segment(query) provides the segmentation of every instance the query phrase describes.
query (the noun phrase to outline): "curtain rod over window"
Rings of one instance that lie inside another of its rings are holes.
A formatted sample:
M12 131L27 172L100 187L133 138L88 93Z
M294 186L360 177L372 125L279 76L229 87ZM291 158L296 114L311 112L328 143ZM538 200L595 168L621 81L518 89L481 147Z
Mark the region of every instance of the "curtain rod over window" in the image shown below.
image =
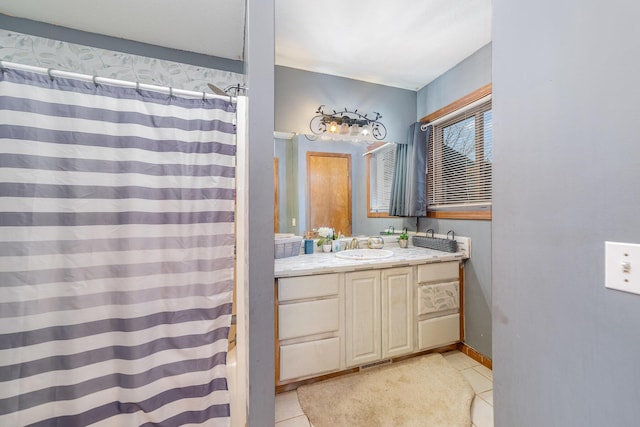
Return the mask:
M100 83L132 88L154 91L170 95L175 95L196 98L225 98L222 96L211 93L193 91L168 87L108 78L60 70L50 69L4 61L0 61L0 71L8 68L17 70L43 74L48 74L51 78L55 77L68 78L86 81L92 81L95 85ZM230 94L228 98L233 98Z
M465 112L492 99L492 94L489 94L454 111L436 119L431 122L426 123L421 125L421 130L426 130L427 126L436 125L445 121L450 118Z
M374 149L373 149L362 154L363 157L368 155L373 154L387 147L395 145L394 143L388 142Z

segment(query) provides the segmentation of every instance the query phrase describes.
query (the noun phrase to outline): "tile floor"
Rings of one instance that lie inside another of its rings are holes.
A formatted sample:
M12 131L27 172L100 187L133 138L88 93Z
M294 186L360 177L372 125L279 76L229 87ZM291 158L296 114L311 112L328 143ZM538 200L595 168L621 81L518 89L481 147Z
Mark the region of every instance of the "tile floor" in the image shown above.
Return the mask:
M443 354L447 361L461 372L467 379L476 393L471 409L473 427L493 427L493 394L492 371L459 351L452 351ZM313 427L303 412L299 404L296 390L276 395L275 417L276 427Z

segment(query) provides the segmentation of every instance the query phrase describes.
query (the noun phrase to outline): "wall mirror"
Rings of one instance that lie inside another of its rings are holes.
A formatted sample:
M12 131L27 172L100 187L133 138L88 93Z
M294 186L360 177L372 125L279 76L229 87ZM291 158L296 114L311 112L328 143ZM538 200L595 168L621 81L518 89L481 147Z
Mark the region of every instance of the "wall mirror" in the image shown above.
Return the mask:
M388 217L382 202L391 185L392 169L384 168L383 153L394 153L395 144L376 143L371 145L361 142L310 138L300 134L277 132L274 136L274 180L276 188L275 212L278 223L274 225L279 233L292 233L299 235L306 231L323 226L331 227L345 235L376 235L392 225L397 231L405 227L415 230L416 218L404 218ZM370 163L370 156L364 153L377 148L377 162ZM377 204L376 211L372 216L369 208L372 201L367 194L374 194L374 200ZM367 183L367 175L375 177Z

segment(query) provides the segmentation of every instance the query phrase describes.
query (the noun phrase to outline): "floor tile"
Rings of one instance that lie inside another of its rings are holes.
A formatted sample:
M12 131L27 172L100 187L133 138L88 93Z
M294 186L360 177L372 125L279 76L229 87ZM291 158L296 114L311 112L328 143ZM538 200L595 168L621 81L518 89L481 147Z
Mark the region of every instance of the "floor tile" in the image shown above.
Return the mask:
M478 362L462 353L458 351L453 351L449 352L443 353L444 358L454 367L459 370L465 369L480 365Z
M472 404L471 409L472 421L475 426L480 427L493 427L494 423L493 411L493 407L483 400L478 398L475 398Z
M482 365L477 365L479 366L474 366L474 368L473 369L477 371L481 374L488 378L489 380L493 381L492 370Z
M488 379L473 368L471 368L460 371L463 375L468 380L476 394L484 392L493 388L493 383Z
M292 418L282 421L276 423L276 427L307 427L311 426L306 416L302 415L294 418Z
M484 400L489 404L492 406L493 406L493 390L490 390L483 392L476 395L478 396Z
M278 422L286 420L304 415L299 403L296 390L278 394L275 397L275 421Z

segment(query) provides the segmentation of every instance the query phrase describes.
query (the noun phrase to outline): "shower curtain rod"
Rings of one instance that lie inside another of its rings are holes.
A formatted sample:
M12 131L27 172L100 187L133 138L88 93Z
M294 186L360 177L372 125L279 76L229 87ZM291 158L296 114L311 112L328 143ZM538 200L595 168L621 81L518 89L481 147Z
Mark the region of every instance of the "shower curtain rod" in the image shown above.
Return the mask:
M196 98L225 98L217 94L180 89L165 86L161 86L115 79L66 71L27 65L0 60L0 71L9 68L17 70L37 73L42 74L48 74L50 78L59 77L87 81L91 81L95 84L103 83L131 88L148 90L162 93L171 96L175 95ZM231 99L238 96L226 95Z

